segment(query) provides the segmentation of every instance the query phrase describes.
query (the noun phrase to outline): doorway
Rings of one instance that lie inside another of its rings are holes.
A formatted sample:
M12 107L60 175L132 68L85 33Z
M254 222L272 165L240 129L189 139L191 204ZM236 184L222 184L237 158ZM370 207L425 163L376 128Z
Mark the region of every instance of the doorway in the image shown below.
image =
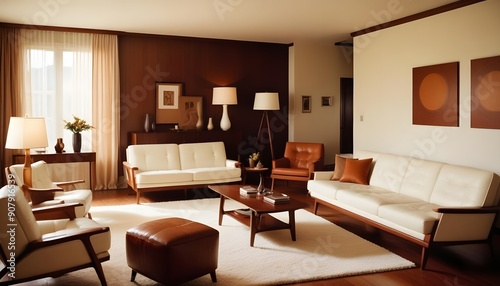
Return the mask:
M353 153L353 78L341 78L340 81L340 154L349 154Z

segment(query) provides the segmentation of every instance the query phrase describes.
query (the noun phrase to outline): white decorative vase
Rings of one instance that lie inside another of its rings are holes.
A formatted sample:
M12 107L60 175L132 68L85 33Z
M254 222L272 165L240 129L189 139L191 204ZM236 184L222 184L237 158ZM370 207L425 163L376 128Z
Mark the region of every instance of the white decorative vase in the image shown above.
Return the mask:
M212 118L211 116L208 121L207 130L212 130L214 128Z

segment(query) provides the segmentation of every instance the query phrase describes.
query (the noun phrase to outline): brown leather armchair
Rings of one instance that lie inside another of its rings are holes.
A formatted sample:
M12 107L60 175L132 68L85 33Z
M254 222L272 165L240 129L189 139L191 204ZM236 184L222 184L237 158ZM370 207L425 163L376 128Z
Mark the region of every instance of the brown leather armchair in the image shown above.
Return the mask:
M290 142L287 142L285 148L284 157L274 160L273 159L271 176L272 180L272 185L271 189L274 189L274 183L276 179L298 181L308 181L311 177L314 171L322 170L324 166L324 144L320 143Z

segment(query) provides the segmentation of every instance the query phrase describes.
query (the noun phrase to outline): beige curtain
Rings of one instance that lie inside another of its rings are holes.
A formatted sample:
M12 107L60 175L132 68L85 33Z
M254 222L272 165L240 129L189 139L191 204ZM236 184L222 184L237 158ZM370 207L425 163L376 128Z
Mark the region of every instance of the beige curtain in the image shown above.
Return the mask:
M12 153L19 150L10 150L4 148L8 129L9 120L11 116L20 116L22 107L21 101L22 89L22 84L20 83L21 69L21 63L22 61L19 48L20 30L13 28L8 28L0 27L0 138L1 142L0 153L0 164L1 170L0 182L1 186L7 184L6 178L3 171L5 167L12 165Z
M120 99L119 84L118 41L116 35L108 35L94 34L92 42L93 71L92 80L92 103L93 123L95 128L93 131L93 149L96 153L96 189L117 189L119 158L119 133L120 127L119 114L119 97Z

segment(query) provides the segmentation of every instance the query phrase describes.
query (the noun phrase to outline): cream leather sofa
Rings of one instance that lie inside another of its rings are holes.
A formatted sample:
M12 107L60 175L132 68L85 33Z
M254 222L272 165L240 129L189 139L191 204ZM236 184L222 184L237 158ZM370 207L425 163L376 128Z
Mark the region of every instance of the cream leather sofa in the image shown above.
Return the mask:
M195 188L212 184L236 182L241 181L241 170L240 163L234 160L230 160L226 158L225 146L223 142L206 142L204 143L166 144L154 144L132 145L128 146L126 151L127 161L123 163L125 168L128 185L137 193L137 203L139 203L140 197L142 192L162 191L172 189L178 189Z
M359 151L354 154L355 159L373 158L368 179L369 185L330 180L334 171L316 172L314 178L307 183L309 193L315 200L314 212L317 213L319 205L325 205L374 226L423 246L420 267L424 269L428 254L428 248L437 244L458 244L474 242L489 242L494 221L499 208L499 176L489 171L395 155L364 151Z

